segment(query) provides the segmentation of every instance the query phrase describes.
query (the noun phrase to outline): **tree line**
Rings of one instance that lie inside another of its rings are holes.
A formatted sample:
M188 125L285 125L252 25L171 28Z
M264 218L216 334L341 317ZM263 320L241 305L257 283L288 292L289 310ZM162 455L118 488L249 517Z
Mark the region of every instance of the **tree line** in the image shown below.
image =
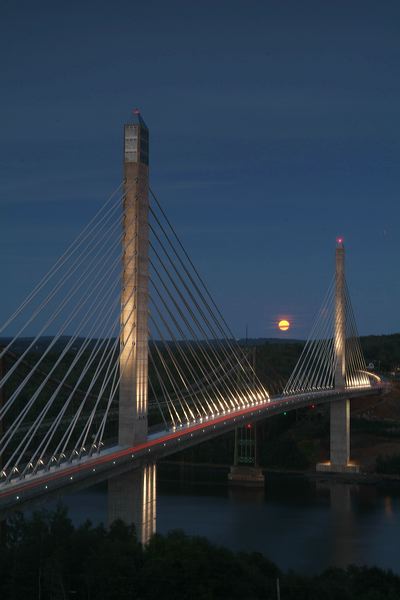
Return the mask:
M400 577L391 572L373 568L350 566L346 569L331 568L316 576L304 576L293 572L285 573L259 553L236 553L198 537L190 537L179 531L172 532L165 536L155 535L145 548L137 540L134 528L125 526L122 522L115 522L108 530L101 526L94 526L89 522L75 528L62 506L51 512L36 512L29 519L19 513L1 527L2 542L0 549L0 599L5 600L65 600L71 598L78 600L173 600L216 600L220 599L267 600L277 599L277 580L279 580L281 600L394 600L400 598Z

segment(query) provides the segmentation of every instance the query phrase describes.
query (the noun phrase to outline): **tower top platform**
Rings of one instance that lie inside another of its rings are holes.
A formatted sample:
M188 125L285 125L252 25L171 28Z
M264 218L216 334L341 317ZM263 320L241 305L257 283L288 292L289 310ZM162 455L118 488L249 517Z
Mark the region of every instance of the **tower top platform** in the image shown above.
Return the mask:
M148 128L144 120L141 115L140 110L136 108L132 110L132 113L128 123L126 124L132 125L136 125L148 130Z

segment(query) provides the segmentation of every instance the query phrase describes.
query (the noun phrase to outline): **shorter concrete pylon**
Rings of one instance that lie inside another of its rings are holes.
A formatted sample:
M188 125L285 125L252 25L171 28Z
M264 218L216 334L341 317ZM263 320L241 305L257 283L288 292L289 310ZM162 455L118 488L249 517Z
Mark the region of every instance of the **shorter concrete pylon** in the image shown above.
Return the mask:
M350 462L350 399L344 399L331 402L330 407L330 460L325 463L318 463L316 467L317 471L336 472L359 472L359 466ZM345 391L346 385L346 307L345 284L345 251L343 241L340 237L337 241L335 260L335 315L333 340L336 366L334 376L334 389L340 391Z

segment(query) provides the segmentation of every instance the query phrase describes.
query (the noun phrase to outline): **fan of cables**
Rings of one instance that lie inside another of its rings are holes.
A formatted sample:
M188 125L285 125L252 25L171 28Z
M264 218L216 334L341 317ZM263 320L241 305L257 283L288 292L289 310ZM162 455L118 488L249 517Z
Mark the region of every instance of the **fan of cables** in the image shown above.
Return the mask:
M126 361L121 360L121 333L130 328L136 304L135 286L131 286L131 297L124 299L124 306L132 306L131 313L121 312L122 269L135 273L134 265L127 264L127 256L134 262L136 254L126 249L127 243L136 245L136 238L124 242L123 201L128 191L122 181L101 209L1 328L3 347L0 352L0 473L2 483L56 467L66 461L77 460L118 442L118 400L120 383ZM268 401L268 393L257 377L247 355L236 341L154 194L149 213L149 265L148 320L149 330L148 417L151 426L169 429Z
M13 477L24 476L102 447L104 435L112 435L112 421L109 417L111 408L118 397L121 276L123 182L121 183L108 200L0 330L3 342L0 357L3 366L0 381L1 398L0 419L2 434L0 442L1 478L7 482Z
M294 394L318 390L326 390L335 388L335 373L337 368L338 358L335 348L335 281L333 280L330 285L327 293L313 326L312 330L294 370L285 387L284 394ZM345 306L345 384L346 388L370 386L369 376L366 372L366 366L360 343L348 288L346 282L344 286Z
M151 192L150 227L149 352L150 363L149 378L150 407L155 404L161 408L165 424L175 427L198 420L206 419L237 409L268 401L268 393L256 375L247 355L235 339L204 282L183 246L154 193Z

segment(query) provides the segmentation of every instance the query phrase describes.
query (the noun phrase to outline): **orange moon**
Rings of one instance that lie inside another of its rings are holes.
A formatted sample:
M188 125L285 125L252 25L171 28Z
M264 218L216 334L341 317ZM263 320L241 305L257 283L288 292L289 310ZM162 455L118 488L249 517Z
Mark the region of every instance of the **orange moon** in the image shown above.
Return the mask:
M281 331L287 331L290 327L290 323L288 320L284 319L283 319L279 321L278 326Z

